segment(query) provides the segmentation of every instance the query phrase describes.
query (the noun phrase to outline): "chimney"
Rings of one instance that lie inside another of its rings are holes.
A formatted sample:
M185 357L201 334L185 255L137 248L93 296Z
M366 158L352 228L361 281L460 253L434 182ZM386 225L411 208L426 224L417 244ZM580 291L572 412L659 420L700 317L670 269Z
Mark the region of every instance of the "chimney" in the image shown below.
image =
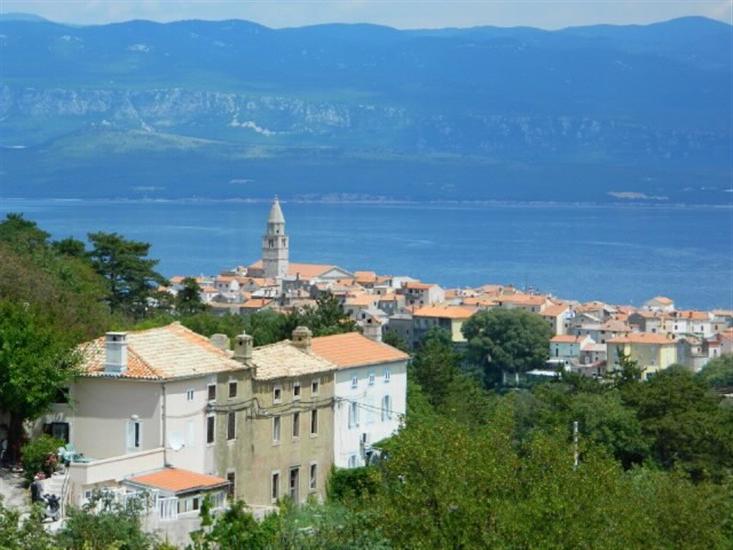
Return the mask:
M303 326L299 326L292 332L292 344L296 347L304 351L309 352L311 351L312 332L308 327Z
M248 335L245 332L235 337L233 358L238 361L244 363L248 363L252 361L253 341L252 336Z
M122 374L126 372L127 368L127 347L126 332L107 332L105 336L105 355L104 372L110 374Z
M212 335L209 339L212 344L219 349L223 351L230 351L230 340L225 334L217 333Z

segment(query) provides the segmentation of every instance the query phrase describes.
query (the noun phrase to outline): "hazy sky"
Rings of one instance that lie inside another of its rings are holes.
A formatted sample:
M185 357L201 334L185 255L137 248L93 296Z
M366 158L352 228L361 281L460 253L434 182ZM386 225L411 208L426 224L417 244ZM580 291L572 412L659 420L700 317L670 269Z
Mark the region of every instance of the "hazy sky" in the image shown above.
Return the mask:
M335 1L217 0L195 1L148 0L0 0L0 13L17 12L34 13L55 21L89 24L139 19L166 21L185 19L248 19L273 27L297 26L329 22L369 22L404 28L489 25L506 26L522 25L551 28L600 23L646 23L690 15L702 15L731 23L733 19L733 0L636 0L578 0L574 1L520 0L429 1L419 0L346 0Z

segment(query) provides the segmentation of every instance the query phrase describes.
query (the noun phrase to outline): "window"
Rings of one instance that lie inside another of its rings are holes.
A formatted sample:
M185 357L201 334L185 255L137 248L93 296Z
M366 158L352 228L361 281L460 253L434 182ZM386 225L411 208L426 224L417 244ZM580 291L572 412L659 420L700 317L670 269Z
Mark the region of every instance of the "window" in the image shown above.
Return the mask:
M229 412L227 416L227 440L231 440L235 439L236 435L236 412Z
M133 451L141 449L142 445L142 429L141 422L137 420L132 420L128 422L127 445L128 450Z
M353 378L352 376L351 387L353 388L357 388L358 384L358 379L355 375Z
M235 476L235 472L228 472L226 478L229 483L227 490L228 499L232 500L234 499L235 491L235 482L236 478Z
M276 502L279 498L280 493L279 486L280 482L279 477L279 472L273 472L271 480L271 498L272 502Z
M194 390L192 389L188 389L186 393L186 397L187 401L193 401L194 399Z
M319 391L319 381L315 380L313 380L311 384L311 394L313 395L317 395Z
M206 440L207 444L214 443L215 439L215 415L208 415L206 421Z
M384 382L387 383L389 382L390 378L390 370L387 368L385 368L384 371Z
M293 387L293 399L300 399L301 393L301 388L299 383L295 383Z
M273 442L275 443L279 443L280 441L280 434L281 418L279 417L274 417L273 420Z
M389 395L385 395L382 400L381 415L381 419L383 422L389 420L391 417L391 399Z
M300 412L294 412L293 415L293 421L292 434L293 438L295 438L299 437Z
M207 388L208 390L208 400L211 401L215 401L216 399L216 384L209 384Z
M349 456L348 461L348 467L351 468L355 468L357 465L357 455L353 454Z
M357 426L359 422L358 415L358 406L357 402L354 401L350 402L348 417L348 425L350 429L352 429Z
M280 386L275 386L273 390L273 403L277 403L281 402L282 396L282 390Z
M299 476L299 467L295 467L290 469L289 480L289 496L294 502L298 502Z
M310 466L309 485L309 489L312 490L316 490L317 486L317 464L311 464Z
M54 403L59 404L64 404L69 402L69 388L65 387L66 388L58 388L55 395L54 399Z
M374 385L375 381L375 373L370 371L368 379L370 381L368 382L370 386Z
M228 395L230 399L233 398L237 397L237 382L235 381L230 381L229 384L229 390Z
M318 414L317 416L318 411L316 410L312 410L311 413L311 435L316 435L318 431Z

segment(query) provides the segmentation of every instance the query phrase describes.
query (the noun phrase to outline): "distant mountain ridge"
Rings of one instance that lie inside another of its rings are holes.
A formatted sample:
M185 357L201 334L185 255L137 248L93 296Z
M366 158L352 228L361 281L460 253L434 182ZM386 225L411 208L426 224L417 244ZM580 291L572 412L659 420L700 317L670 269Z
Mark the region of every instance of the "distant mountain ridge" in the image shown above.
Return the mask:
M645 26L596 26L551 30L488 27L404 31L373 25L327 25L275 30L248 21L183 21L165 24L142 21L84 27L2 18L0 30L0 196L137 196L136 188L156 189L155 197L209 196L220 198L269 195L275 188L287 197L339 193L414 200L613 200L631 196L642 201L730 202L732 27L705 18L687 18Z

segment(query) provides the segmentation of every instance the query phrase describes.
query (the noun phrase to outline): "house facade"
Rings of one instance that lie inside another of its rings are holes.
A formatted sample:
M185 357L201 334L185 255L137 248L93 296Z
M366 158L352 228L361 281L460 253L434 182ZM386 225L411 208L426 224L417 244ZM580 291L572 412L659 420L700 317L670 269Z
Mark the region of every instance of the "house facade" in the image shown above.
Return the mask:
M624 336L613 338L607 341L607 356L609 370L618 369L621 354L628 356L633 360L637 362L642 371L642 377L645 379L666 368L677 361L677 345L674 339L659 334L647 333L630 333Z
M337 366L334 376L333 456L335 467L350 468L366 465L372 453L372 445L396 433L406 412L407 366L408 355L386 344L373 341L358 333L348 333L314 338L312 342L312 354Z

